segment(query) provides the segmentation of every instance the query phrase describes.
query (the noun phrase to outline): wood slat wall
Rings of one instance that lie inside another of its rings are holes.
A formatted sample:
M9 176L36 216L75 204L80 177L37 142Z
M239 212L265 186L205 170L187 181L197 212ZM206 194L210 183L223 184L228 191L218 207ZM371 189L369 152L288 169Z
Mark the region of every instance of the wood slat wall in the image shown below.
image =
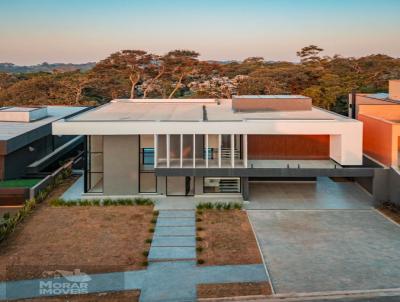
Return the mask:
M275 159L279 160L284 159L329 159L330 147L330 135L248 135L248 156L249 160Z
M0 188L0 206L7 206L22 205L29 197L29 189L27 188Z

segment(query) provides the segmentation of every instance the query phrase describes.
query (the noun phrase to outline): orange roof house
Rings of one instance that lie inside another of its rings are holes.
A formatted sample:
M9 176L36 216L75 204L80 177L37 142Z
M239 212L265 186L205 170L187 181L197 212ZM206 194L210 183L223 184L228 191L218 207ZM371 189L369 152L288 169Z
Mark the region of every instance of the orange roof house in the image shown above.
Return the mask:
M377 94L357 94L356 101L357 119L363 122L363 153L389 167L399 167L399 157L400 117L400 80L393 80L389 82L389 93L385 94L381 93Z

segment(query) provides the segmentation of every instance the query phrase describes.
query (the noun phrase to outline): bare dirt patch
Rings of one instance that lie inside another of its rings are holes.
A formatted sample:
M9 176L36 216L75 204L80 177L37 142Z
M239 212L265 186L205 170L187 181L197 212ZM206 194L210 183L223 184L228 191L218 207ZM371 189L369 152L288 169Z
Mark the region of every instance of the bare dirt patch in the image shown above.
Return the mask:
M246 296L264 296L271 295L272 293L269 283L265 282L254 282L252 283L237 283L215 284L202 284L197 286L197 290L198 298L218 298L223 297Z
M243 264L255 264L262 263L262 259L249 221L246 212L239 210L204 210L201 215L197 214L197 218L202 220L197 222L197 227L203 229L197 232L197 236L203 239L197 242L197 247L203 250L197 252L198 259L204 260L204 265L220 265Z
M109 206L103 207L97 206L51 207L48 202L58 197L73 183L74 179L69 179L58 187L32 212L0 246L0 280L12 280L38 278L43 276L43 271L80 269L86 273L93 273L145 269L147 258L143 253L149 250L150 246L145 240L152 237L148 230L152 227L153 206Z
M55 297L45 297L29 299L15 300L15 302L65 302L94 302L92 301L101 302L139 302L140 291L134 290L135 291L116 292L100 293L81 295L71 295Z

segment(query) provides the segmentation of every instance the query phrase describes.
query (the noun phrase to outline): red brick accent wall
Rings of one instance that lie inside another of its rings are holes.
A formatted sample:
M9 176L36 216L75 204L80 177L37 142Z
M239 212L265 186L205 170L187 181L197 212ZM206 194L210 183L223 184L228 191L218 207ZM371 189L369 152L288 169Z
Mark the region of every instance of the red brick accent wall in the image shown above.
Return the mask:
M330 149L330 135L248 135L248 160L276 159L329 159Z

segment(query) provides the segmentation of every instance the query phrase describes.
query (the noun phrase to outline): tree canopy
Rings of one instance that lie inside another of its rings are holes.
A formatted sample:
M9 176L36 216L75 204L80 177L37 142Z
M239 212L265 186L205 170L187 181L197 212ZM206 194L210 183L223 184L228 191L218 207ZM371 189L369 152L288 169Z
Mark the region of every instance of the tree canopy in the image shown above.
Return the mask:
M116 52L97 63L92 69L83 71L77 70L11 74L0 71L0 105L36 105L40 104L93 105L102 104L114 98L229 98L235 94L302 94L312 97L315 105L342 113L348 93L355 89L361 92L379 92L387 90L388 79L400 78L400 59L380 54L356 58L337 55L330 57L320 55L323 49L315 45L310 45L297 52L300 62L270 62L261 57L250 57L240 62L220 62L199 60L199 53L191 50L173 50L163 55L154 54L141 50L124 50Z

